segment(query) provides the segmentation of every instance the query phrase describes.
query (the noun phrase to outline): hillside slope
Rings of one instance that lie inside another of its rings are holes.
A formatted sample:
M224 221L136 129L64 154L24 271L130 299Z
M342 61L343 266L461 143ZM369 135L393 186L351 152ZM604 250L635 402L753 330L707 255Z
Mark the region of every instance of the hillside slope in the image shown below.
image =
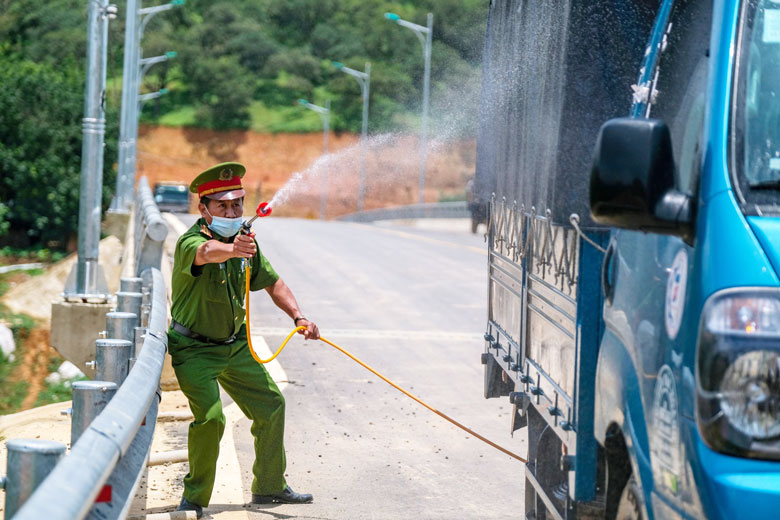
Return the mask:
M323 133L295 134L262 134L249 131L230 131L220 132L202 129L145 126L140 129L138 148L138 175L146 175L151 185L160 181L176 181L189 182L201 171L219 162L236 161L246 164L248 172L244 180L247 191L247 206L254 208L259 201L268 200L298 172L302 176L285 205L274 208L277 216L318 217L323 179L328 178L328 218L350 213L356 210L359 180L361 149L359 136L346 133L329 135L329 157L322 161ZM364 209L414 203L418 201L419 156L416 136L384 135L368 138ZM468 140L446 143L432 143L429 147L426 174L425 202L463 197L465 186L474 169L475 141Z

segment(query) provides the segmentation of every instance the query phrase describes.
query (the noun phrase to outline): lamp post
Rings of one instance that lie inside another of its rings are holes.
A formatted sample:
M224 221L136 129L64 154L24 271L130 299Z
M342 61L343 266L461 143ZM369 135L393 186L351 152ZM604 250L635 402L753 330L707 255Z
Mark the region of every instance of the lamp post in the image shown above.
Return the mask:
M164 62L176 57L177 53L174 51L169 51L162 55L157 56L148 58L142 58L139 62L141 69L139 81L141 81L150 67L154 64Z
M423 47L424 68L423 102L422 115L421 148L419 183L419 202L421 205L424 201L424 194L425 174L427 155L427 140L429 99L430 83L430 63L432 40L433 14L428 12L426 27L401 19L397 14L391 13L386 13L385 18L413 31Z
M363 103L362 118L361 147L361 160L360 183L358 192L357 211L361 212L363 208L363 201L365 192L366 176L367 135L370 85L370 76L371 66L370 62L366 62L365 67L365 72L358 71L345 66L339 62L332 62L335 67L345 73L355 78L361 88Z
M135 84L136 98L136 102L134 110L134 115L129 122L129 130L130 140L133 144L128 150L128 154L126 164L128 164L128 177L129 181L126 186L128 199L128 202L132 199L134 182L135 177L137 149L138 125L142 108L147 101L157 98L167 93L167 89L161 89L156 92L138 95L138 92L142 84L144 76L150 67L155 64L164 62L176 57L177 53L174 51L169 51L162 55L148 58L143 58L139 59L137 71L138 76Z
M137 108L139 115L145 103L150 100L157 98L163 95L167 94L168 90L163 88L155 92L145 94L138 96L138 108Z
M106 302L109 294L104 274L98 262L100 234L105 124L105 111L104 102L108 37L108 20L116 17L116 7L108 4L108 0L88 1L87 64L84 110L82 122L82 150L78 228L78 261L73 267L66 283L64 293L66 299Z
M127 212L132 202L135 174L138 108L138 92L143 75L152 63L143 59L140 44L145 28L152 16L156 14L184 4L186 0L173 0L167 4L146 8L141 7L142 0L127 0L126 30L125 35L122 96L122 104L120 118L120 136L118 146L118 169L116 191L111 207L113 211ZM166 59L172 58L176 53L166 53Z
M330 118L330 100L326 100L326 106L322 107L311 103L304 99L299 99L297 104L316 112L320 115L323 126L323 155L327 155L328 151L329 120ZM325 220L326 216L328 173L327 163L325 169L323 177L321 193L320 219Z

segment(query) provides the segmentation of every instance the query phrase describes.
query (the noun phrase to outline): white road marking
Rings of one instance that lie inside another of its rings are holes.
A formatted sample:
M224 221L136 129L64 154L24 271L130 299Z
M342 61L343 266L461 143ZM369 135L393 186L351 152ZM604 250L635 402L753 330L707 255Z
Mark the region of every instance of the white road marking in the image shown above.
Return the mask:
M183 223L173 214L169 212L160 213L166 221L172 228L177 237L181 235L190 228Z
M220 452L217 463L217 478L211 501L212 506L228 505L233 506L244 504L244 492L241 471L233 433L235 423L245 417L236 403L232 403L224 409L226 420L225 430L220 447ZM287 376L277 359L264 365L282 392L287 385ZM212 511L208 510L211 518L222 520L244 520L249 518L247 510ZM253 330L251 338L255 353L262 359L267 359L272 354L264 338Z

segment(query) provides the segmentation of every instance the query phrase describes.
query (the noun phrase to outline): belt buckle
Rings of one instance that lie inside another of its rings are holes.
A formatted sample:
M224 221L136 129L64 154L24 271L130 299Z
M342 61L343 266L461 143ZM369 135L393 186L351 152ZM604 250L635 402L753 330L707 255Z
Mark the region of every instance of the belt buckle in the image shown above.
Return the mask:
M235 341L236 337L235 335L233 336L232 336L223 342L223 344L227 345L231 344Z

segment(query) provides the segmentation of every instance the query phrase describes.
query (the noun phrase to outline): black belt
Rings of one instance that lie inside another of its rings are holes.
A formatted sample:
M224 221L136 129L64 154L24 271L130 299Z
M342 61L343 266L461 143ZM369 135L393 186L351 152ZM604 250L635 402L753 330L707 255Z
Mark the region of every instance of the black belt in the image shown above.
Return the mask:
M172 320L172 329L186 337L205 343L218 344L230 344L235 341L236 337L235 335L223 340L216 340L199 334L192 331L174 320Z

